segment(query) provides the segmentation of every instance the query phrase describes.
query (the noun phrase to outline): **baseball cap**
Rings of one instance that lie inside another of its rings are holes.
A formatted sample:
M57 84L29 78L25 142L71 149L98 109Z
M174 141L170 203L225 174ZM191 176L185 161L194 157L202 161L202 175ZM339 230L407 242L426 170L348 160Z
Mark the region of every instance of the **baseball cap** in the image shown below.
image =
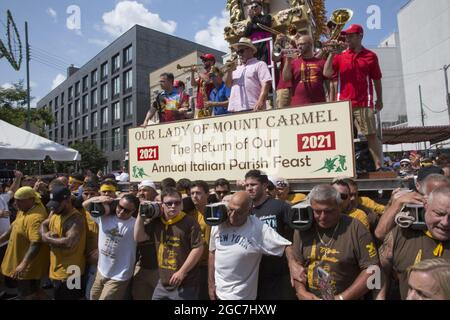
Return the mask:
M143 180L138 186L138 190L139 190L144 187L150 187L154 189L155 191L156 189L156 187L154 182L150 180Z
M351 34L359 33L360 34L364 34L364 30L362 26L357 24L351 24L348 29L341 32L342 35Z
M52 211L58 208L63 201L68 199L71 197L71 193L69 189L66 187L59 186L61 187L55 187L50 193L50 201L48 202L46 207L51 211Z
M409 159L405 158L401 160L400 163L400 164L404 162L411 163L411 161Z
M216 60L214 55L212 54L204 54L200 56L200 59L203 60L213 60L215 62Z
M289 187L289 182L285 179L281 177L270 177L269 179L273 184L275 187L279 187L283 188L285 187Z

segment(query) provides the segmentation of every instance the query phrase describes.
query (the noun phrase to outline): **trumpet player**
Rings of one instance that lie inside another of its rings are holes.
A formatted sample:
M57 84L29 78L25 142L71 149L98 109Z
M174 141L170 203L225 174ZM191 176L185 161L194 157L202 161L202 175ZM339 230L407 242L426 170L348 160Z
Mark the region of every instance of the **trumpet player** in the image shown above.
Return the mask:
M209 77L209 73L216 62L215 56L212 54L205 54L200 56L201 61L202 60L204 71L199 71L196 66L191 66L191 84L192 88L197 87L196 101L195 112L195 118L201 118L209 115L208 108L204 105L207 100L214 86ZM198 73L198 77L195 76L195 73Z
M338 100L351 100L352 104L353 116L355 126L361 134L365 135L367 139L370 152L374 160L376 171L380 170L382 166L382 150L381 143L376 133L375 113L383 108L382 95L382 86L381 81L382 75L376 54L362 46L362 40L365 33L361 25L353 24L346 30L341 33L345 36L348 49L338 54L332 51L328 56L325 67L325 75L331 77L334 73L339 74L340 82L340 91L338 95ZM377 99L374 105L373 96L373 86L374 86Z
M322 102L326 101L324 85L326 85L326 78L324 75L325 60L314 57L313 44L313 40L311 36L307 35L303 35L296 41L296 45L299 52L299 56L295 58L289 55L284 58L285 60L283 72L283 80L286 82L292 81L292 93L291 106L298 106Z
M253 110L254 111L264 110L266 107L266 102L271 85L272 79L270 72L266 63L255 58L255 54L257 53L257 49L249 38L244 37L230 47L237 53L241 63L234 71L231 67L225 75L225 85L232 88L229 101L228 112L237 112Z
M228 100L230 96L230 88L226 86L223 80L223 74L221 70L215 66L213 66L209 75L209 76L212 81L214 85L214 89L210 92L209 101L205 102L205 106L212 109L213 116L221 115L227 113L228 104Z
M283 49L291 49L295 48L295 44L289 37L285 35L280 34L276 36L274 44L274 48L278 48L280 49L279 53L274 51L272 54L272 61L277 64L276 85L276 100L277 108L283 108L287 107L291 105L291 101L292 81L284 81L283 76L283 72L285 61L283 53ZM277 66L280 62L279 67Z

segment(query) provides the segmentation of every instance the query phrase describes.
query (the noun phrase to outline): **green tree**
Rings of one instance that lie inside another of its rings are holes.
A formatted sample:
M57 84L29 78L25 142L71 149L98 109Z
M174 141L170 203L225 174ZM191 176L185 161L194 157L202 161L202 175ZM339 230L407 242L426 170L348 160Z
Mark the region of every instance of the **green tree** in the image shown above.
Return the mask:
M81 156L81 161L80 165L82 170L90 170L95 173L99 170L102 170L107 163L107 159L101 150L98 149L96 145L91 142L78 142L70 147L80 152Z
M27 114L27 93L23 85L23 80L13 84L13 87L9 88L0 88L0 119L19 127L26 122ZM35 108L30 108L30 122L39 129L39 135L45 136L44 125L50 125L53 121L53 117L52 112L44 108L39 109Z

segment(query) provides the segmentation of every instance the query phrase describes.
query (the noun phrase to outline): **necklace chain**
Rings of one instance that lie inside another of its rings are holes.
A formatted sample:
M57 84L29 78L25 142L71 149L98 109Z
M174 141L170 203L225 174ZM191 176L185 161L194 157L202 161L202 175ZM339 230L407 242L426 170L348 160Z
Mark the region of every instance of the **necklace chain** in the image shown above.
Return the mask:
M330 244L331 244L334 239L335 234L339 226L340 222L339 221L335 228L329 241L326 244L323 240L322 237L319 232L316 225L316 232L322 245L328 248ZM324 233L325 235L325 232Z

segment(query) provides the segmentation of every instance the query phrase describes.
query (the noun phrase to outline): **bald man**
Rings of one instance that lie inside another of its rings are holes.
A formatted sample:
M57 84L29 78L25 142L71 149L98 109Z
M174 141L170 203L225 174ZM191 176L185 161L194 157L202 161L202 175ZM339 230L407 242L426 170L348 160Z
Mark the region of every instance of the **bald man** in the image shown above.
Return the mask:
M272 228L260 221L257 217L250 215L252 207L252 201L247 192L239 191L232 196L228 204L228 220L221 225L212 227L210 239L209 266L209 294L211 299L232 300L256 300L257 291L259 264L263 255L283 256L285 248L292 243L282 237Z
M326 101L324 86L324 82L328 79L324 75L325 60L315 57L313 50L313 39L309 36L305 35L298 38L296 45L300 52L299 56L295 58L288 56L284 58L285 60L283 71L283 80L286 82L292 81L292 93L291 106L299 106L322 102Z

